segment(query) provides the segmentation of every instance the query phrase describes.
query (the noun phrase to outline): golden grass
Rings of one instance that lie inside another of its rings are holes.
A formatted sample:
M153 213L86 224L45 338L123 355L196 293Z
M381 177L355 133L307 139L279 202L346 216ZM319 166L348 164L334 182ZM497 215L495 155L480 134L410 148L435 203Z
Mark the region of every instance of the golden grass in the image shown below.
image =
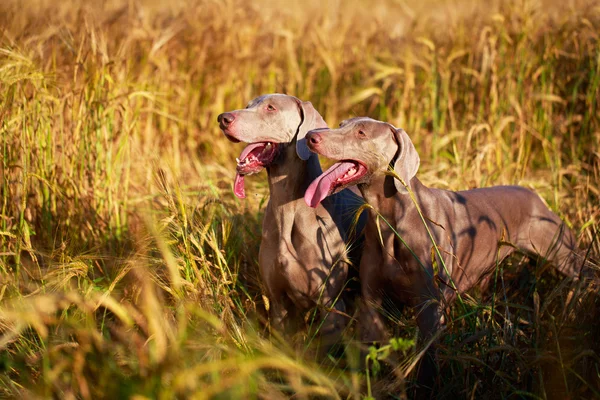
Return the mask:
M486 2L454 1L304 1L294 5L278 1L159 1L5 0L0 4L0 208L0 392L2 396L79 398L164 397L284 398L291 397L360 398L365 392L365 373L351 354L319 363L302 350L302 337L294 347L264 333L265 304L256 270L262 211L268 193L263 176L248 178L250 198L239 202L230 191L238 147L224 140L215 121L219 113L242 106L262 93L285 92L313 102L332 126L349 116L366 115L404 127L422 155L421 179L431 186L454 189L500 184L520 184L535 189L578 235L581 244L596 261L600 256L597 234L600 226L600 114L600 6L594 1L511 0ZM466 296L464 309L454 311L441 347L443 398L600 396L596 288L572 286L536 269L525 276L499 281L493 299ZM411 355L392 378L374 377L374 393L404 393L411 384L412 374L404 381ZM411 339L415 328L410 315L395 315L398 336ZM387 349L371 357L385 359Z

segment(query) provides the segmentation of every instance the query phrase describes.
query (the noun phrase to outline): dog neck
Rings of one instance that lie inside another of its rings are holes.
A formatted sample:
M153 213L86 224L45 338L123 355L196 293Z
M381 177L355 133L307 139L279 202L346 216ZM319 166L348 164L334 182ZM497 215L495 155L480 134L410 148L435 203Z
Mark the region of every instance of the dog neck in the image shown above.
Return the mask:
M372 217L380 216L386 219L390 224L394 225L401 221L402 217L411 212L416 212L417 208L409 193L399 193L396 188L394 182L394 177L390 175L380 174L373 176L369 184L363 184L358 186L367 203L373 207L370 211ZM427 195L428 190L416 177L412 177L409 184L418 203L422 197Z
M267 169L268 178L270 193L270 202L274 205L284 205L296 200L303 200L304 193L312 181L322 173L317 154L311 154L308 160L305 161L299 158L296 153L295 144L293 143L286 146L277 162L270 165Z

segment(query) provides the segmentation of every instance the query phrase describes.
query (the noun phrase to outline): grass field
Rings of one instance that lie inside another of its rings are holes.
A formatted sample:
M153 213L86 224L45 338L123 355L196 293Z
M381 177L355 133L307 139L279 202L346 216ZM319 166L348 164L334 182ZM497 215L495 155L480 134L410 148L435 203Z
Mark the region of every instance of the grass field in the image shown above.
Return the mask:
M284 92L312 102L332 127L349 116L366 115L402 126L412 138L421 156L420 179L430 186L455 190L500 184L518 184L534 189L573 230L595 267L600 256L600 89L600 4L594 1L512 0L503 1L431 0L340 1L198 0L151 1L3 0L0 5L0 397L49 398L323 398L404 397L413 388L416 326L411 313L392 315L397 342L372 353L368 371L353 357L349 338L347 354L318 361L301 333L295 341L267 334L265 320L267 305L256 270L263 207L269 195L264 173L246 179L248 198L240 202L231 191L240 146L228 142L218 130L217 114L242 106L262 93ZM504 263L492 294L465 296L465 308L454 307L440 344L440 398L600 398L600 307L596 288L568 282L533 264L518 274L516 257ZM397 362L385 362L389 350Z

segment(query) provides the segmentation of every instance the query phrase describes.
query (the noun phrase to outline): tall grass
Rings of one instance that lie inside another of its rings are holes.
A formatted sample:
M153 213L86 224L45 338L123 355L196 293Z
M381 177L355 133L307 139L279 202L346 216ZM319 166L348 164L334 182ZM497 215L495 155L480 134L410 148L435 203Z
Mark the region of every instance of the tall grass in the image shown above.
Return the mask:
M368 115L404 127L415 143L422 159L420 178L433 187L459 189L496 184L519 184L535 189L575 232L594 263L600 256L597 234L600 227L600 39L600 6L594 1L511 0L486 2L450 1L304 1L295 5L272 1L154 1L4 0L0 5L0 334L1 396L79 398L170 397L273 398L301 397L358 398L366 394L366 372L350 352L322 361L302 350L302 336L290 346L287 339L266 334L268 299L264 298L256 267L263 207L268 194L263 175L249 180L249 198L239 202L230 191L238 149L223 138L215 122L219 112L240 107L261 93L285 92L313 102L332 126L349 116ZM597 288L566 282L533 264L522 275L514 272L520 258L500 263L492 297L473 293L463 297L464 307L453 307L440 347L442 398L498 398L502 397L587 398L600 395ZM371 366L379 365L391 350L407 356L388 377L385 368L370 368L369 387L375 397L391 392L402 398L412 385L411 349L397 343L411 343L416 328L411 313L391 313L395 334L403 339L370 354Z

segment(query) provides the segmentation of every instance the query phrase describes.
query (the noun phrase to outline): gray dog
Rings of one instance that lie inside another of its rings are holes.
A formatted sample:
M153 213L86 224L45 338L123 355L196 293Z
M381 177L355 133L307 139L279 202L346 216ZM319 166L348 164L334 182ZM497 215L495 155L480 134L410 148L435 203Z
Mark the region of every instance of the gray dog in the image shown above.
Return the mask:
M220 127L228 139L235 142L243 141L249 144L242 152L238 160L234 189L235 194L241 198L245 197L244 177L266 168L268 175L270 198L265 210L259 254L259 268L270 302L272 324L281 330L292 315L300 316L317 305L323 312L324 323L321 330L321 334L336 336L348 321L345 316L345 303L340 296L348 275L349 261L347 255L350 226L355 212L363 201L359 196L347 190L340 193L315 208L307 207L303 200L303 196L311 181L322 173L318 157L310 152L306 146L305 135L310 130L327 126L312 104L287 95L273 94L259 97L251 101L245 109L224 113L218 116Z
M497 263L517 249L534 256L540 255L551 261L562 274L574 277L579 274L580 265L577 261L575 238L556 215L549 210L535 193L520 186L503 186L455 192L425 187L415 176L420 163L419 156L406 132L389 124L368 118L355 118L342 122L339 129L314 130L307 135L308 146L312 151L335 160L341 160L314 181L305 193L305 202L313 208L329 195L348 186L357 184L365 199L372 207L365 232L365 242L360 269L361 286L364 305L359 321L362 341L377 341L383 339L384 323L378 311L386 295L398 302L418 309L417 323L425 338L436 332L442 323L441 300L451 301L455 296L485 281ZM513 245L500 245L501 240Z

